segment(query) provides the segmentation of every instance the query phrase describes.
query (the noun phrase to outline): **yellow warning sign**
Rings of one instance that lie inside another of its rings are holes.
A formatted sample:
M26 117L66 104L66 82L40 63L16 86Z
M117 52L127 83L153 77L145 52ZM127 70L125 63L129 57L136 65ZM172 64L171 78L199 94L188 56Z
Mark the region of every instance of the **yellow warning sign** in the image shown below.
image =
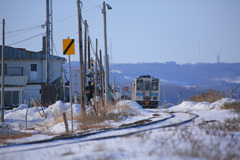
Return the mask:
M66 55L75 55L75 48L74 39L63 39L63 54Z

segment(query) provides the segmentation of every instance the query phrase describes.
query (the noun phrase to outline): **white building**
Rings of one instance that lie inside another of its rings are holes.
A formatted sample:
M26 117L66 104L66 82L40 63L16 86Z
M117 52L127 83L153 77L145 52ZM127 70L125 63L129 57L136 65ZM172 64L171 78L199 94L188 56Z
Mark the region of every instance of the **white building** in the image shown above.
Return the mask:
M34 52L19 48L9 47L5 46L5 83L4 87L5 91L5 105L18 105L24 102L24 100L31 100L32 96L35 100L38 96L41 100L41 88L46 82L46 54L42 51L38 52ZM56 84L60 86L60 81L61 83L63 69L61 64L65 63L66 59L61 57L55 56L50 56L51 61L50 82ZM0 46L0 59L2 56L2 46ZM1 63L0 69L2 65Z

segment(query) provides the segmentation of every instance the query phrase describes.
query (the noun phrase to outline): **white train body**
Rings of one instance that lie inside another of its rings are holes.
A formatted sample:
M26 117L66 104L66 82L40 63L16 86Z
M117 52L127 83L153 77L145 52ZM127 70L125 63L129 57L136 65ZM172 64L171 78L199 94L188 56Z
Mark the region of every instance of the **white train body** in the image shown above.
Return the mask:
M159 106L160 94L160 83L159 79L155 78L152 78L148 75L143 75L145 76L141 76L133 81L131 85L131 96L133 101L135 101L145 108L155 108Z

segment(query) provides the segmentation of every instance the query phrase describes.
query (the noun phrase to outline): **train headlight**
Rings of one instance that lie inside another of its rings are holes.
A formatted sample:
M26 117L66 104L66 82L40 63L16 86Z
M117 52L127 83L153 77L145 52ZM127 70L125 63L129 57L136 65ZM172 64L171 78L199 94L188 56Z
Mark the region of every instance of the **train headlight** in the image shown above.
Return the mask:
M145 106L146 105L149 105L150 103L150 101L144 101Z

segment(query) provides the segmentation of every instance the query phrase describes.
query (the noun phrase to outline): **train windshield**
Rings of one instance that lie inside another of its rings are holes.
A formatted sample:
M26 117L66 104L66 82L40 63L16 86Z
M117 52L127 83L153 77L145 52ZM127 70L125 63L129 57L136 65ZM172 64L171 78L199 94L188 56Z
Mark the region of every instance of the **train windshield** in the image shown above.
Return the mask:
M137 90L143 90L143 80L137 80Z
M158 90L158 81L157 80L153 80L152 83L152 90Z
M147 82L145 82L145 90L150 90L150 84L147 80Z

